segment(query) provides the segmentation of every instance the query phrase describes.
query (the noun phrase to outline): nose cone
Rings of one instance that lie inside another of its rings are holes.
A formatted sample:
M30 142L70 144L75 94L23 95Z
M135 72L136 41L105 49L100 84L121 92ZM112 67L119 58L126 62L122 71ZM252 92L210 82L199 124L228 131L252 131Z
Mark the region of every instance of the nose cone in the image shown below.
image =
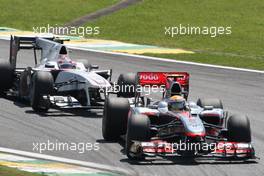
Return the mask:
M191 116L181 115L180 117L184 126L185 130L185 134L186 136L195 137L201 137L205 136L205 129L203 124L200 118L199 117L195 117Z

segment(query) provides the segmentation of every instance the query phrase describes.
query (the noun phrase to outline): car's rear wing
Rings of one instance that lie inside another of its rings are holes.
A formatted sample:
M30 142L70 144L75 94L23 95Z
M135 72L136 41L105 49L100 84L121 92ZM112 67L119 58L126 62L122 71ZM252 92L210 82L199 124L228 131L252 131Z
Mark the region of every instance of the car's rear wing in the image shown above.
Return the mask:
M37 38L41 38L46 39L51 41L55 41L55 42L63 44L65 40L66 41L69 39L63 39L52 37L40 37L34 36L36 37L28 36L12 36L11 34L10 41L10 50L9 61L13 68L16 68L16 64L17 56L18 51L22 49L33 49L34 52L35 64L37 64L36 50L42 49L36 45L36 42Z
M188 97L189 89L189 80L190 76L189 73L185 72L138 72L139 82L140 85L143 86L164 86L167 88L169 88L171 82L175 82L179 83L182 89L182 93L184 94L186 98Z

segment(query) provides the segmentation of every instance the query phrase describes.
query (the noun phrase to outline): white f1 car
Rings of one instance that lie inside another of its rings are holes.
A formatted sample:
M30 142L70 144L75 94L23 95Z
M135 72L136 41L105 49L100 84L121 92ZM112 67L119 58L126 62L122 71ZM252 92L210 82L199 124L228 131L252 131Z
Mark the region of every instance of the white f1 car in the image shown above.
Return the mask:
M41 112L46 111L53 105L62 108L76 108L99 109L103 108L105 90L111 87L112 70L98 70L98 65L91 65L87 60L75 61L71 60L68 54L68 50L63 43L66 40L59 39L52 37L41 38L35 37L25 37L11 36L10 45L10 55L9 62L0 62L0 93L6 95L14 95L20 98L29 100L34 111ZM34 51L35 67L17 68L17 54L20 49L30 49ZM40 60L37 59L37 50L41 50L41 56Z

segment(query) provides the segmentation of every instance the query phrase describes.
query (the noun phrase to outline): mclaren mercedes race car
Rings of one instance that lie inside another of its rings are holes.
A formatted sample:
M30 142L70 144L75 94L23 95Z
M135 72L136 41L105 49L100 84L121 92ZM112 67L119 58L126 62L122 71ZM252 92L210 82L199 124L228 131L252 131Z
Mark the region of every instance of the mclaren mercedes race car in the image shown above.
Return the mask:
M224 110L221 100L217 99L207 99L201 98L196 102L187 102L189 87L189 74L184 72L141 72L137 74L129 74L121 75L119 79L119 84L139 85L136 87L152 86L163 86L162 98L158 101L154 101L135 90L130 92L126 89L119 97L109 97L106 101L104 109L104 114L102 122L102 131L104 139L108 141L118 140L121 136L126 142L125 148L127 157L133 160L140 160L156 156L167 157L172 156L205 157L216 157L232 159L239 159L243 160L255 158L255 154L254 149L251 143L251 136L250 123L247 116L232 114Z
M63 44L65 40L52 37L38 38L40 37L25 37L11 36L10 43L10 55L9 62L0 62L0 90L1 94L16 96L23 99L29 100L33 110L43 112L47 111L52 105L61 108L103 108L104 96L104 90L111 87L110 81L111 81L112 70L98 70L98 65L92 65L86 60L75 60L70 59L67 47ZM23 49L28 49L33 51L34 59L34 67L21 68L17 67L17 61L18 51ZM36 58L40 54L40 59Z

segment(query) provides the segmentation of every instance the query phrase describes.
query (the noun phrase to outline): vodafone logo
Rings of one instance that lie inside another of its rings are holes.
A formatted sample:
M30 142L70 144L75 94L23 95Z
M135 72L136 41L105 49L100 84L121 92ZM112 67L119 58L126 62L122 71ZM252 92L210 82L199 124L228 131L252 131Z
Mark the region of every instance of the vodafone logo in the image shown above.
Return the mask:
M156 74L144 74L140 75L140 80L149 81L155 81L159 80L159 76Z

